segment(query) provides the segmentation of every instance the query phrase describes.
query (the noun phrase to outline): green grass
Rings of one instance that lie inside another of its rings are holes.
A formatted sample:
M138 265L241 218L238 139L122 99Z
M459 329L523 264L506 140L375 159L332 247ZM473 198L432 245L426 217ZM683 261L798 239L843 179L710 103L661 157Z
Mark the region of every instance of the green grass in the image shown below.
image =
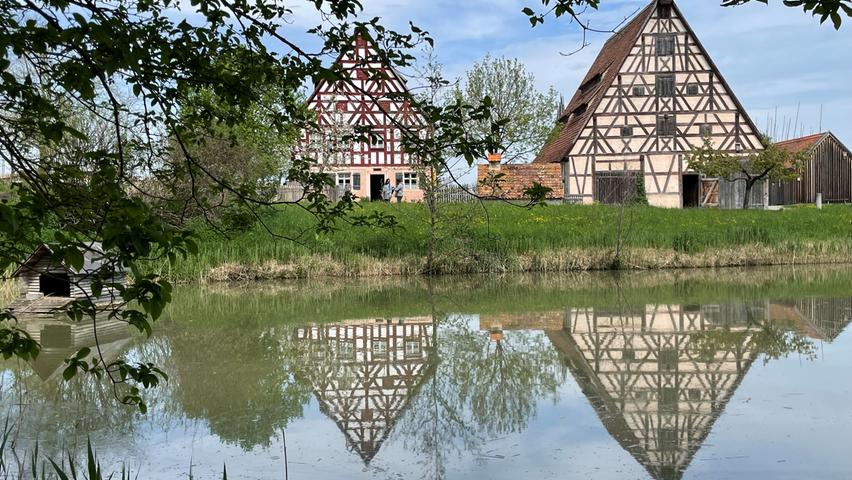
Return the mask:
M421 259L426 255L429 236L428 215L425 206L418 204L365 204L360 210L363 214L375 210L393 213L399 221L399 228L392 230L353 226L341 221L333 234L317 235L313 233L311 216L295 208L282 208L266 216L266 226L274 233L298 237L298 242L276 238L259 225L249 231L226 238L204 227L199 228L201 238L199 255L171 267L163 262L161 272L174 280L189 281L205 278L211 270L224 264L259 265L272 261L282 263L298 261L309 256L336 261L355 269L364 269L367 260L372 270L381 270L383 264L399 264L401 260L413 264L410 271L417 272ZM711 254L718 249L734 249L748 262L748 246L768 247L775 250L765 255L796 255L798 251L812 254L815 247L820 260L845 263L852 248L852 207L840 205L817 210L812 208L789 208L782 211L695 209L662 209L650 207L630 207L624 215L624 246L628 249L649 249L684 255ZM611 252L616 246L618 207L599 206L554 205L525 209L494 202L484 208L473 205L443 206L440 255L465 255L468 263L504 263L519 255L568 250ZM306 262L286 276L311 276L311 269L322 269L317 263Z

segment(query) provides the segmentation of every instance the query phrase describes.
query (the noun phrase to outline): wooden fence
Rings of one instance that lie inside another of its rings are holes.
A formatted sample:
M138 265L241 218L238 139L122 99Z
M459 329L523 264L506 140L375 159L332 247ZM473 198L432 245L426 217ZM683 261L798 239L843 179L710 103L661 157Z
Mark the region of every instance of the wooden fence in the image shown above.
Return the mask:
M301 184L293 182L280 186L275 200L281 202L296 202L305 198L306 194L305 189ZM343 186L327 186L322 190L330 202L337 202L342 198L345 191Z
M440 204L461 203L468 203L476 200L476 196L472 194L476 191L476 186L445 185L438 188L435 193L436 202Z

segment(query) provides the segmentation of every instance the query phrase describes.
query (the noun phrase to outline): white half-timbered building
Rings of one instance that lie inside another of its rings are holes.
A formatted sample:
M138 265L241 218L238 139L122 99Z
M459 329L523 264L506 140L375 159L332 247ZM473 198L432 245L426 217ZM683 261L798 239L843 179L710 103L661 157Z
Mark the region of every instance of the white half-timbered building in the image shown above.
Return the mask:
M561 163L564 198L569 201L585 203L618 203L642 178L650 205L668 207L685 207L718 204L720 184L716 179L707 179L690 169L687 159L688 152L709 136L717 149L733 154L745 154L762 150L759 132L673 0L654 0L607 41L559 120L562 125L561 133L544 146L534 162ZM766 196L764 187L758 195Z
M403 132L416 132L419 118L413 110L405 80L381 58L377 45L371 40L360 35L355 37L353 48L343 52L336 62L342 68L344 79L336 81L321 80L307 101L309 108L316 112L318 130L305 132L298 153L317 162L317 168L329 173L339 187L349 190L360 199L380 200L382 184L388 179L393 187L403 184L404 201L418 201L422 199L418 173L414 167L414 159L402 149ZM371 134L369 139L362 133L355 133L356 139L351 139L356 126L369 128Z
M764 305L758 303L753 305L647 305L626 311L609 312L591 308L570 308L565 313L566 325L560 330L547 332L551 341L565 356L567 366L590 401L610 434L656 479L680 479L749 369L757 353L747 319L767 317Z
M431 373L433 364L434 326L431 316L407 318L347 320L340 323L312 326L301 328L296 333L297 339L306 347L305 376L311 384L322 412L334 421L345 437L348 449L358 454L366 465L370 463L419 388Z

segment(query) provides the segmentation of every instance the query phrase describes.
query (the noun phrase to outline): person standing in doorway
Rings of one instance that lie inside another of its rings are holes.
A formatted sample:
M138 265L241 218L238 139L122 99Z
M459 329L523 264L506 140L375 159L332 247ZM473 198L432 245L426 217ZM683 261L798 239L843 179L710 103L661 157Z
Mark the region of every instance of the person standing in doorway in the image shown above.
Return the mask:
M390 202L393 192L393 188L391 184L389 179L386 179L382 187L382 199L386 202Z
M397 203L401 203L403 199L404 193L404 186L402 182L397 183L397 184L394 189L394 193L396 198Z

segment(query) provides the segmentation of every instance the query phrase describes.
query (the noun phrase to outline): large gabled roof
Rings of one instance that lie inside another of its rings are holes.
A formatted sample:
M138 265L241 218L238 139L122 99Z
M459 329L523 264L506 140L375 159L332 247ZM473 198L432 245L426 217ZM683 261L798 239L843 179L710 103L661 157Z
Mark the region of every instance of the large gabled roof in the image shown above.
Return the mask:
M616 78L620 69L654 10L656 0L647 6L605 43L577 91L561 115L559 121L564 124L561 133L543 147L534 161L546 163L559 162L571 148L590 119L604 95ZM595 85L585 89L581 88L599 75L601 80ZM576 116L571 113L586 104L585 111Z
M568 153L593 115L606 92L616 79L621 68L655 10L661 0L653 0L605 43L598 56L569 104L563 112L559 120L564 126L560 134L554 139L545 144L534 161L540 163L561 162ZM746 122L756 134L760 132L738 99L689 24L673 0L668 0L686 29L693 37L698 48L709 64L711 70L715 72L726 91ZM599 75L600 79L596 87L583 87L593 83L592 80ZM577 115L571 114L581 108L585 103L586 109Z

